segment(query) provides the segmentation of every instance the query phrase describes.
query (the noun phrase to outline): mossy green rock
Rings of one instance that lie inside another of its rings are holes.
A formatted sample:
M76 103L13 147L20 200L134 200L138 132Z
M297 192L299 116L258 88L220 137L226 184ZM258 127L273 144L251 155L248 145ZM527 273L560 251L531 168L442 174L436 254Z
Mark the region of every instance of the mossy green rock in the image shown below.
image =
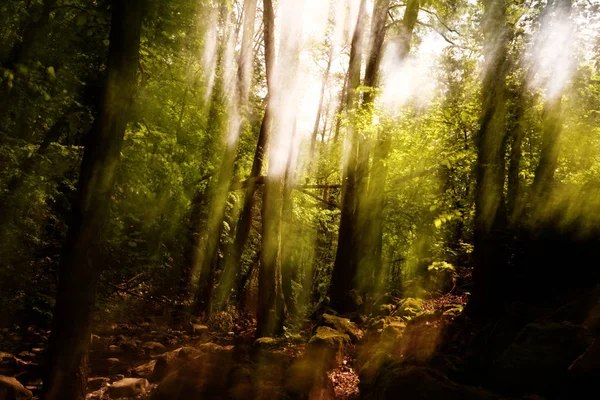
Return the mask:
M320 366L326 369L330 369L341 363L348 347L351 342L350 337L346 334L329 327L320 326L309 341L306 347L306 354L309 359L317 361Z
M359 340L360 336L360 330L356 324L348 319L328 314L323 314L320 323L321 326L326 326L348 335L352 342L355 343Z
M422 299L414 298L405 298L398 303L397 309L395 313L396 316L405 317L409 317L411 318L419 315L423 310L423 305L424 303Z

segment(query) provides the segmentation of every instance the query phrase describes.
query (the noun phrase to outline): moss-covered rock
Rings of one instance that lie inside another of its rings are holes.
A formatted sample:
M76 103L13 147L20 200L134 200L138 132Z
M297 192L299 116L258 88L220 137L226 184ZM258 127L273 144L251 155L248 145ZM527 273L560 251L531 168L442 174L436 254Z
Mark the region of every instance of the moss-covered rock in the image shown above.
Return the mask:
M423 305L424 303L422 299L414 298L409 297L402 300L398 303L396 311L394 314L395 316L412 318L420 315L423 311Z
M329 327L322 326L317 328L316 332L309 341L306 347L306 355L311 361L316 361L325 368L329 369L334 367L342 362L347 349L351 342L350 337L346 334Z
M357 325L353 322L348 319L328 314L323 314L319 323L320 326L324 326L329 327L343 333L347 334L353 343L355 343L359 340L361 336L361 332Z
M271 349L275 348L280 345L280 341L278 338L272 337L263 337L256 339L254 342L254 347L261 349Z

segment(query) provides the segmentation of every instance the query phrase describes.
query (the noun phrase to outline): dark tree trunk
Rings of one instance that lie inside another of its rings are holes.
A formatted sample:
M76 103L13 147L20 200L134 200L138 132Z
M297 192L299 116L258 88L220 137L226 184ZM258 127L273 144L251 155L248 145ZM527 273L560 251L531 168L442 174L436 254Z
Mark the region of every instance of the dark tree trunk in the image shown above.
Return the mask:
M59 276L59 283L48 351L47 372L42 395L45 400L83 400L86 394L89 341L97 283L103 263L103 251L110 201L119 161L120 152L135 89L144 0L112 1L112 16L106 80L99 114L86 138L84 153L73 214L73 218L65 244Z
M475 286L469 306L470 311L475 315L492 314L501 310L503 302L503 295L501 289L505 280L505 269L507 260L505 243L506 213L504 192L506 140L506 108L507 44L506 5L505 0L494 1L486 0L484 4L483 30L485 40L484 51L486 67L482 90L483 100L483 108L477 140L478 157L475 169L476 177L474 238L474 268L473 275Z
M257 316L257 327L256 336L260 337L278 335L282 333L286 310L282 286L281 263L281 234L283 203L284 175L283 171L276 171L273 162L269 167L263 194L262 217L262 232L261 255L259 270L259 282ZM274 24L275 16L271 0L263 0L265 56L267 67L267 82L269 89L269 95L273 95L272 75L270 76L269 71L273 72L274 54ZM274 159L274 153L270 150L270 159Z
M360 80L363 40L365 27L366 1L361 0L356 26L352 41L349 65L346 107L351 119L348 125L347 136L347 159L343 173L343 187L342 210L338 238L338 244L331 281L329 288L329 293L332 308L340 312L351 311L351 305L348 301L348 295L355 287L355 281L358 265L358 255L356 239L356 231L357 223L356 219L357 197L357 169L359 145L358 133L355 124L353 113L355 109L358 97L357 91L360 85Z

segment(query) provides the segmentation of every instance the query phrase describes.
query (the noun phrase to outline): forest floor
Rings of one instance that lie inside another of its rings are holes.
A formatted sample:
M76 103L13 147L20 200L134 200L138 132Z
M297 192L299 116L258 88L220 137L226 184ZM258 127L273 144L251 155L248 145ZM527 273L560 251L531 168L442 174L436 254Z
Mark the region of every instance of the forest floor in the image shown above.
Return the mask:
M243 399L393 399L401 390L405 398L429 400L442 399L557 399L586 398L583 394L600 376L600 343L595 339L600 331L600 287L572 295L560 307L544 308L516 302L510 304L505 315L477 324L461 315L467 296L458 292L429 299L381 297L369 313L338 316L326 308L301 327L280 337L255 339L255 320L249 317L233 319L229 313L220 313L207 324L189 323L177 329L158 318L135 322L98 324L91 339L90 358L91 371L87 399L101 400L112 399L187 400L210 398ZM11 385L28 397L40 395L42 364L49 331L30 327L0 330L0 388ZM1 376L17 378L11 381Z
M167 375L202 357L218 355L217 363L225 376L240 368L248 372L252 381L263 380L273 387L265 392L265 396L253 390L256 398L264 397L272 390L286 392L297 390L310 392L317 387L327 395L322 398L353 399L359 397L359 377L357 371L368 355L382 351L406 329L406 322L413 316L420 315L419 329L413 329L410 335L433 337L429 331L439 331L442 324L459 313L466 300L465 296L448 295L425 301L417 299L402 300L388 296L383 303L370 316L356 315L358 325L347 319L326 314L326 318L335 318L334 323L323 323L323 319L308 322L294 333L286 333L282 338L268 338L255 341L255 320L249 317L233 319L228 313L220 313L209 326L198 323L190 323L175 329L157 319L134 323L98 323L91 338L90 357L91 370L87 399L133 398L164 399L171 398L193 398L193 393L164 396L155 389L166 380ZM50 331L31 327L0 330L0 375L14 377L37 399L40 393L42 365ZM300 389L290 389L297 377L306 374L298 364L324 373L320 377L310 376ZM335 327L340 338L315 340L320 325ZM237 398L232 392L245 378L226 381L218 390L229 390L229 398ZM265 378L256 376L261 363L276 372ZM312 359L306 345L313 347L317 356ZM319 366L323 359L330 357L327 365Z

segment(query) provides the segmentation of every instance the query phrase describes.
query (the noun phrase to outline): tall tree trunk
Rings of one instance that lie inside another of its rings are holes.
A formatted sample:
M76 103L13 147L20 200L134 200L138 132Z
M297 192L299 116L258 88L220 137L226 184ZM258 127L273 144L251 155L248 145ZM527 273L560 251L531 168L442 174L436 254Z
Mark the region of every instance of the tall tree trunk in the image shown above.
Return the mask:
M224 139L225 145L225 153L222 159L218 179L212 193L212 198L204 248L198 251L194 267L199 269L199 278L196 297L196 313L207 315L211 313L214 284L214 280L218 266L220 243L225 217L227 200L234 170L239 137L242 126L242 110L245 106L243 98L243 83L246 71L244 66L242 57L238 57L237 78L233 90L225 90L224 102L229 108L228 122ZM224 35L225 47L223 53L227 54L235 46L233 31ZM222 65L223 75L227 76L229 65ZM219 79L223 87L228 85Z
M262 232L261 255L259 270L259 281L256 337L278 335L282 333L286 310L282 287L281 264L281 234L283 203L284 175L283 171L276 171L276 162L271 162L265 183L262 210ZM263 0L264 35L265 49L265 58L267 66L267 82L270 96L273 96L273 75L269 76L269 71L273 72L274 58L274 24L275 16L271 0ZM275 158L274 149L272 145L269 154L271 161Z
M505 124L506 110L507 43L506 6L505 0L485 0L483 21L484 45L484 54L486 62L486 69L482 86L483 108L477 140L476 187L475 202L474 243L474 268L473 275L475 286L469 307L473 315L492 314L501 310L503 299L501 291L505 277L502 270L507 262L504 233L506 226L506 213L504 193L505 172L506 128Z
M511 125L509 129L510 142L511 144L508 170L507 175L507 215L511 226L515 224L519 219L520 211L522 206L521 201L521 180L519 176L522 156L522 146L524 135L523 122L524 104L523 92L524 88L522 83L519 87L513 90L511 96L513 100L513 109L511 113L512 117Z
M344 166L343 177L343 189L342 210L338 238L338 245L329 290L332 308L340 312L351 311L352 304L348 300L349 293L356 287L355 281L358 264L358 255L356 239L356 233L357 223L356 219L357 197L356 177L357 171L359 141L354 112L358 97L357 91L360 85L361 76L362 50L365 26L366 0L361 0L356 26L352 39L348 77L347 100L346 108L350 118L347 131L347 159Z
M243 278L240 270L242 255L251 230L254 218L255 194L257 187L257 181L263 169L266 149L269 143L269 138L273 117L270 95L267 95L265 111L262 121L253 160L251 171L245 191L243 207L238 218L234 240L227 248L225 255L223 276L217 296L219 307L223 306L229 297L232 288L239 289L235 292L240 294L243 287ZM267 79L267 86L272 83L274 48L266 48L274 46L274 32L268 32L263 22L265 41L265 57L270 56L266 60L265 64ZM240 70L241 90L246 90L246 83L250 78L242 72L248 72L246 63L250 61L248 53L241 53L240 58ZM244 19L244 35L242 48L249 46L254 33L248 29L249 22ZM248 8L246 16L254 20L256 13L256 0L251 0L255 9ZM266 38L267 34L271 35L269 39ZM247 95L247 91L242 94Z
M539 200L547 201L550 194L554 180L554 175L558 164L559 150L559 140L562 129L561 118L561 108L562 98L559 97L548 101L544 108L543 124L542 131L542 143L539 162L536 168L533 184L531 190L531 204L539 204Z
M326 88L329 77L331 67L333 59L334 51L334 47L332 43L329 52L327 65L323 76L317 113L315 121L311 138L310 149L310 154L314 154L315 147L321 119L322 114L325 95ZM325 114L325 119L327 116Z
M119 156L135 90L142 20L145 0L112 1L112 16L106 80L99 114L87 136L73 213L73 218L65 244L59 275L59 282L48 352L47 372L42 395L45 400L83 400L86 394L89 341L97 283L103 262L103 249L109 211L109 207L119 161Z

